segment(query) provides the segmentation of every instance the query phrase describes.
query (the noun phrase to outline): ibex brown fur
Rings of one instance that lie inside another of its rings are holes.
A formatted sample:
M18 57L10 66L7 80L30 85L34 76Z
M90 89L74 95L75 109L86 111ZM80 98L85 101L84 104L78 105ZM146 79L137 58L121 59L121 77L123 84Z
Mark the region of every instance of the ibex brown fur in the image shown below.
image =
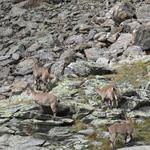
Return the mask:
M30 85L28 86L30 91L32 95L32 97L36 104L37 103L40 107L41 109L43 105L44 106L50 106L51 110L52 110L54 118L56 116L57 106L57 96L53 95L55 94L45 92L39 91L38 92L36 91L32 88L31 87Z
M50 74L47 68L42 66L42 65L36 62L37 63L34 63L33 67L33 71L34 83L36 84L36 88L39 89L40 84L40 80L41 81L47 86L50 81L53 83L56 82L56 76L52 74Z
M117 91L114 85L107 85L102 88L97 88L95 89L97 93L101 96L102 100L102 102L108 102L108 103L111 108L114 107L118 107L118 106Z
M134 129L133 122L131 118L128 119L119 123L118 122L113 124L108 128L110 136L110 140L111 148L114 149L115 149L117 135L120 134L124 136L125 144L127 143L127 137L130 136L130 142L133 138L133 136L132 136Z

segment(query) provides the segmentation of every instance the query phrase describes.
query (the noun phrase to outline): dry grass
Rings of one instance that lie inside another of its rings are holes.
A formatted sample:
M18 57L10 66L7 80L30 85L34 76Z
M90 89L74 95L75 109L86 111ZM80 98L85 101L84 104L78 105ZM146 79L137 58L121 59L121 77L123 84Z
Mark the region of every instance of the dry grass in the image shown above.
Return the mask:
M122 66L119 69L118 67L117 73L118 71L117 76L116 74L113 78L114 82L120 83L125 82L132 84L135 87L137 87L141 86L144 82L145 81L147 82L149 79L147 68L147 67L149 64L150 63L145 63L141 61L131 64L126 64Z

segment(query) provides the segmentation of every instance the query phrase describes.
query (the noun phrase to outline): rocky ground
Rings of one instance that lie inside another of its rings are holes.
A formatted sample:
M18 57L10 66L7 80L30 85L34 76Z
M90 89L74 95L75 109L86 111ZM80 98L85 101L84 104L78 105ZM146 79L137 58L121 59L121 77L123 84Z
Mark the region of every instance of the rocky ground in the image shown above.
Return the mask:
M62 2L58 0L36 0L0 0L0 99L0 149L21 150L28 149L43 150L47 149L66 150L75 149L80 150L84 149L101 150L109 150L108 138L109 134L107 128L113 122L124 119L125 113L134 119L135 124L134 141L127 146L131 147L123 149L149 149L150 139L150 40L150 4L149 0L131 0L127 1L117 0L83 0L77 1L75 0ZM28 83L33 84L32 67L35 58L38 58L43 65L50 69L48 70L56 75L59 80L52 90L58 97L59 101L58 111L55 121L50 114L40 114L38 107L27 94L26 89ZM119 108L110 110L106 108L105 110L100 108L101 98L96 94L95 87L102 86L111 83L115 83L119 91ZM117 148L124 147L121 139L117 144ZM69 58L69 63L65 65L65 58Z

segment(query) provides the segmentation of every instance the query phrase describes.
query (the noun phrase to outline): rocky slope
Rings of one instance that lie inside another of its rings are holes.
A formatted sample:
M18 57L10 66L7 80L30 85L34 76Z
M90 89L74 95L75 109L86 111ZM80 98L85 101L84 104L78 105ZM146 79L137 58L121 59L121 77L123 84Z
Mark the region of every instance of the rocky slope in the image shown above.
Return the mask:
M134 118L136 130L134 134L134 141L130 145L145 145L150 144L148 132L150 132L149 126L150 108L150 49L150 4L148 0L130 0L129 2L120 0L86 0L74 1L76 0L62 2L58 0L51 1L41 0L36 1L32 0L0 0L0 98L0 122L1 126L0 131L0 148L7 149L35 149L109 149L108 139L109 135L106 127L117 120L124 119L124 113ZM59 105L56 120L53 120L49 114L40 114L37 107L30 96L27 95L26 88L28 83L33 84L32 67L35 58L38 58L43 65L49 68L49 71L56 75L60 79L52 90L58 97ZM120 91L119 108L111 110L104 110L100 108L100 97L96 96L95 87L99 86L103 86L114 82ZM121 141L116 147L123 147ZM67 66L65 62L66 57L68 61Z

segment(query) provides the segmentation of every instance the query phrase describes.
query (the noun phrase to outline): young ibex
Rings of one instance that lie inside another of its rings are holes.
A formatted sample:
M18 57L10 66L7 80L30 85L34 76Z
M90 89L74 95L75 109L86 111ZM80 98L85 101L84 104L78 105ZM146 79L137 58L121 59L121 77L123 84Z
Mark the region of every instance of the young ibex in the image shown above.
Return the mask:
M40 84L39 86L41 80L47 87L50 81L52 82L50 83L55 83L56 81L56 76L52 74L50 74L47 68L42 66L42 65L37 62L35 64L34 62L33 68L33 72L34 82L36 85L36 89L39 90Z
M36 91L32 88L30 87L32 86L28 85L28 90L29 88L31 95L32 93L32 97L36 104L37 103L40 107L41 111L43 111L42 105L43 106L50 106L51 110L52 110L54 118L56 116L57 106L57 96L53 95L55 94L45 92L39 91L38 92Z
M108 128L110 136L110 140L111 148L114 150L115 148L117 135L120 134L124 136L125 144L126 146L127 142L127 137L130 136L130 142L133 138L133 136L132 136L134 129L133 122L131 118L126 119L128 120L122 121L119 123L115 123L113 124Z
M107 102L110 108L114 107L118 107L118 104L117 91L116 87L113 85L107 85L102 88L97 88L95 89L97 93L101 96L102 100L102 102Z

